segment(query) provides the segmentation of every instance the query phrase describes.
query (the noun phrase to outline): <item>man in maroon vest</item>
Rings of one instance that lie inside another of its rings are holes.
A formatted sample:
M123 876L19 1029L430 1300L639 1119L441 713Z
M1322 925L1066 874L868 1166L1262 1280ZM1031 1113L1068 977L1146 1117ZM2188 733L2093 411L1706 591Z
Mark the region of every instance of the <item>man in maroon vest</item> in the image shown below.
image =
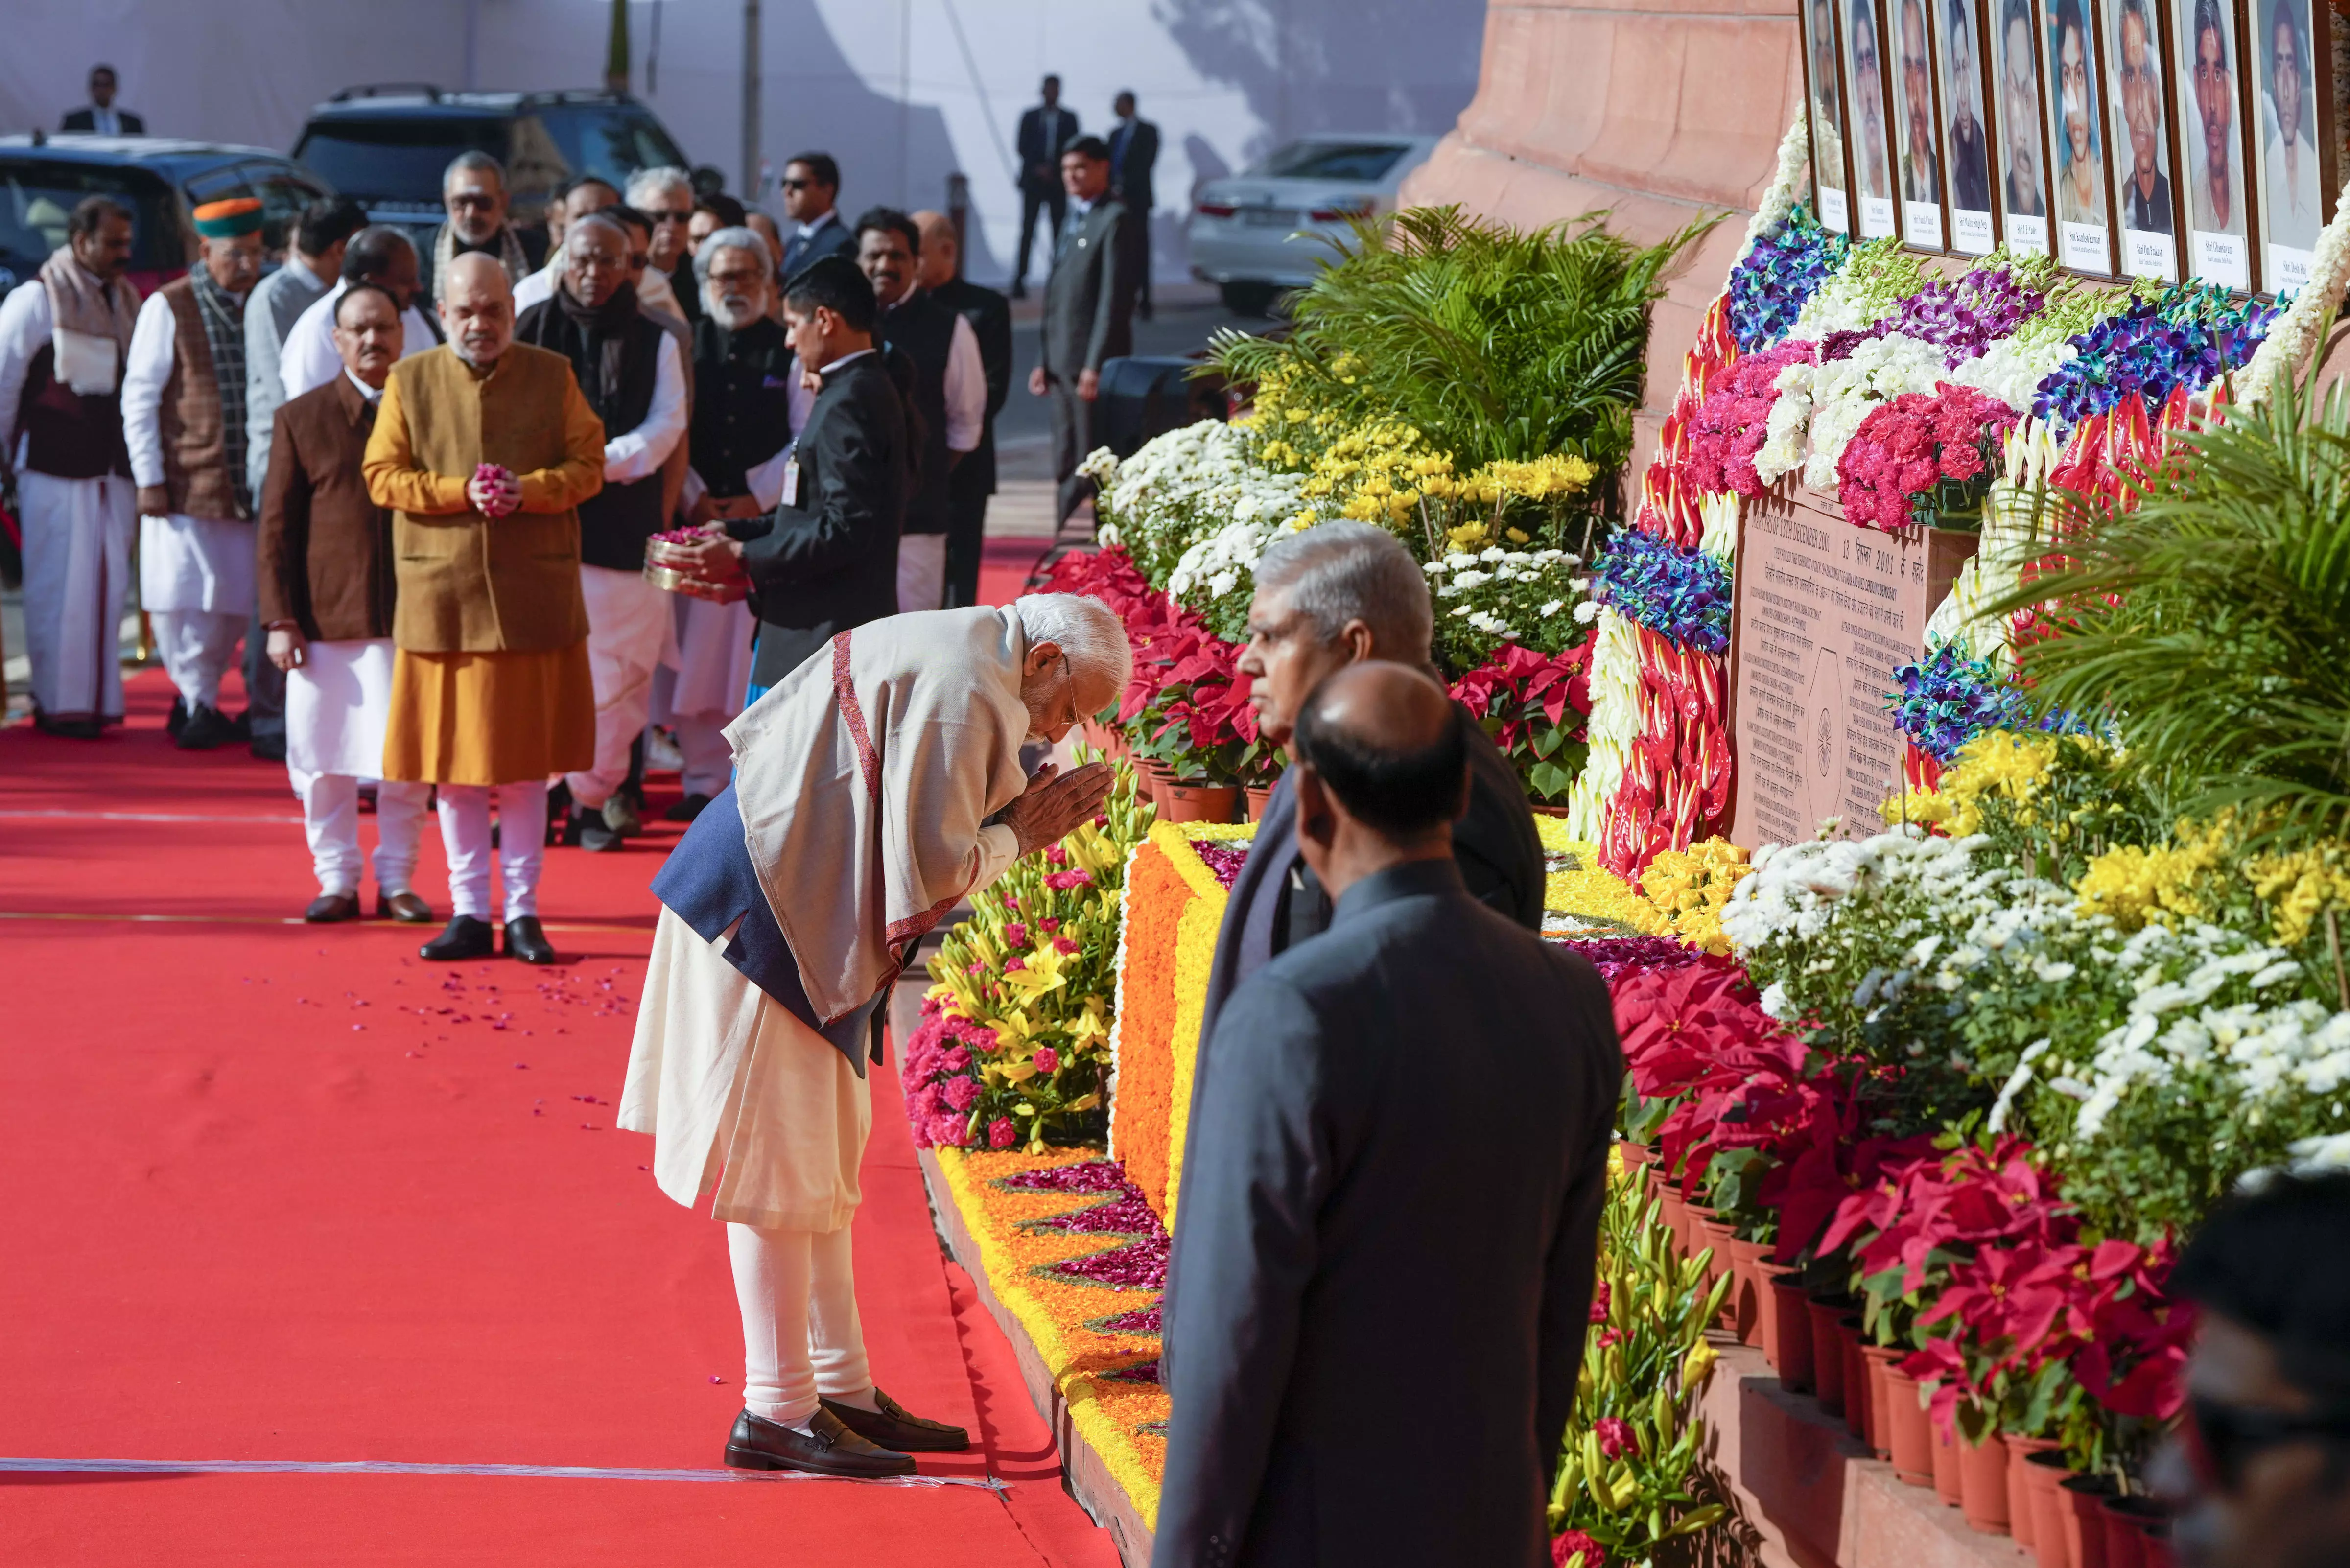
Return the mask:
M121 423L120 388L139 302L136 288L123 277L132 245L132 219L124 205L93 195L77 205L68 221L68 241L45 262L37 279L15 288L0 305L0 472L15 472L24 537L24 611L36 723L49 733L92 739L124 714L118 646L135 511Z
M171 730L182 749L209 750L240 738L237 727L220 711L220 690L254 609L255 539L246 455L244 304L260 275L262 206L257 198L239 197L201 205L192 215L204 249L200 265L158 291L140 306L122 383L122 424L140 513L140 597L150 617L157 649L179 694Z

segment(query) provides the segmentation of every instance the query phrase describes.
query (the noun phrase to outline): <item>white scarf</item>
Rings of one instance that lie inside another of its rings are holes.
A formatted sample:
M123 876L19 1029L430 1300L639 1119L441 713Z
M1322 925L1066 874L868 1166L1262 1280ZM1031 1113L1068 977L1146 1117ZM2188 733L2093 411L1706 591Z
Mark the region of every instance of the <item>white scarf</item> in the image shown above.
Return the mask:
M901 951L948 914L978 875L980 827L1026 787L1018 755L1031 720L1021 700L1021 667L1028 639L1013 609L977 607L899 615L844 631L726 727L737 769L735 790L752 863L796 962L812 1009L827 1024L854 1011L898 977Z

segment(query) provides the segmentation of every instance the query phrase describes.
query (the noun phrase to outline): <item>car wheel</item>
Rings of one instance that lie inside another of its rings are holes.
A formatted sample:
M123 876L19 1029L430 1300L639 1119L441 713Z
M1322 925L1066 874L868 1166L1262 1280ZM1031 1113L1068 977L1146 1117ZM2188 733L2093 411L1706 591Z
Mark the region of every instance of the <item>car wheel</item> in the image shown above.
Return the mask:
M1277 286L1258 282L1229 282L1221 286L1222 299L1226 308L1236 315L1261 317L1272 316L1274 305L1283 291Z

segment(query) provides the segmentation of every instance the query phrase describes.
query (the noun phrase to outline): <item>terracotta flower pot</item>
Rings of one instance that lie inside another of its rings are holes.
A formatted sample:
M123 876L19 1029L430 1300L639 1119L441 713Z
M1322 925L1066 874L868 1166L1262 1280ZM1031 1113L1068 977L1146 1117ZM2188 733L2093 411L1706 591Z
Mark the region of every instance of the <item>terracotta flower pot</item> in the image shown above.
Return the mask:
M1848 1303L1834 1298L1825 1300L1806 1295L1805 1304L1811 1340L1814 1397L1826 1414L1840 1417L1845 1413L1843 1343L1838 1324L1848 1309Z
M1908 1353L1897 1347L1884 1346L1864 1342L1861 1348L1868 1379L1869 1399L1869 1426L1866 1437L1873 1452L1881 1460L1894 1459L1895 1403L1890 1377L1894 1362ZM1930 1485L1930 1452L1920 1444L1910 1451L1910 1458L1921 1461L1898 1478L1910 1484Z
M1162 817L1168 815L1168 792L1172 783L1172 771L1166 763L1146 759L1137 761L1138 785Z
M2019 1546L2036 1551L2037 1530L2028 1462L2032 1455L2057 1448L2055 1440L2002 1434L2009 1459L2008 1484L2010 1532Z
M2060 1483L2073 1473L2064 1468L2061 1453L2053 1448L2028 1455L2023 1467L2032 1507L2034 1536L2033 1546L2041 1568L2083 1568L2074 1563L2071 1550L2072 1531L2067 1526L2067 1508Z
M2149 1568L2147 1526L2166 1523L2167 1514L2161 1505L2150 1497L2114 1495L2103 1499L2106 1568Z
M1990 1432L1979 1445L1958 1441L1961 1490L1961 1506L1969 1527L1981 1533L2010 1534L2009 1461L2004 1439L1998 1432Z
M2106 1568L2105 1501L2115 1493L2114 1482L2102 1476L2074 1474L2062 1478L2055 1490L2070 1568Z
M1245 791L1248 821L1253 823L1262 820L1273 790L1273 785L1249 786Z
M1679 1194L1676 1184L1666 1178L1659 1176L1656 1179L1656 1195L1660 1207L1660 1218L1672 1237L1676 1251L1687 1253L1690 1250L1686 1244L1686 1203ZM1650 1167L1652 1173L1658 1168Z
M1850 1313L1837 1321L1844 1370L1845 1417L1847 1432L1873 1450L1874 1402L1866 1362L1862 1352L1863 1319L1858 1313Z
M1927 1413L1931 1457L1932 1482L1939 1500L1946 1506L1960 1507L1963 1504L1960 1445L1954 1430L1948 1430L1939 1423L1933 1421L1930 1409Z
M1230 823L1239 803L1241 791L1237 785L1214 785L1201 784L1170 784L1168 817L1171 822Z
M1656 1151L1652 1146L1633 1142L1627 1139L1619 1139L1615 1147L1627 1168L1636 1169L1647 1167L1656 1157ZM1248 792L1253 800L1252 820L1255 819L1253 798L1259 793L1253 789Z
M1871 1346L1868 1351L1882 1386L1887 1424L1883 1444L1889 1453L1898 1480L1923 1488L1936 1483L1932 1425L1921 1403L1918 1381L1900 1370L1898 1363L1909 1353L1903 1347Z
M1767 1312L1775 1314L1773 1305L1765 1303L1768 1293L1762 1261L1770 1249L1766 1244L1732 1237L1728 1241L1732 1271L1736 1281L1729 1304L1734 1312L1736 1331L1742 1343L1751 1347L1762 1347L1764 1343L1763 1317Z
M1793 1273L1767 1273L1765 1293L1773 1304L1770 1318L1766 1320L1765 1353L1778 1371L1783 1386L1791 1393L1810 1393L1815 1386L1813 1332L1808 1301L1799 1283L1800 1276Z

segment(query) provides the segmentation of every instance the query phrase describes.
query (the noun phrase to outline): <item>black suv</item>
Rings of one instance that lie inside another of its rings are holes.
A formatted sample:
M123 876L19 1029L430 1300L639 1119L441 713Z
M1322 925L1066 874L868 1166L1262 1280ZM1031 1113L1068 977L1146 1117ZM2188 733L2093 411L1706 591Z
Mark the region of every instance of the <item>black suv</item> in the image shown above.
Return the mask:
M34 275L49 254L65 242L67 217L81 199L97 194L110 196L132 211L134 229L130 275L143 295L182 274L197 251L191 210L208 202L250 194L265 203L265 242L273 251L285 246L292 222L309 201L332 192L329 187L279 153L257 148L151 137L34 134L0 136L0 295Z
M296 160L368 208L371 219L426 231L442 219L442 180L449 161L465 151L485 151L507 169L513 221L525 227L542 223L547 197L559 181L594 175L623 186L629 175L648 167L685 166L684 155L651 110L626 93L606 91L449 92L421 83L348 88L315 109L292 153ZM696 170L696 184L719 189L718 171Z

